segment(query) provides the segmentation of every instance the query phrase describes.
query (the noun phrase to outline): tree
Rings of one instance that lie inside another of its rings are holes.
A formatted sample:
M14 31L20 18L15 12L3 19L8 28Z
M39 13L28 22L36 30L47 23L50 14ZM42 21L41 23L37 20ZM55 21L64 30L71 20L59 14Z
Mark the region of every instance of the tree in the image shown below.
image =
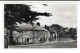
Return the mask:
M57 39L60 40L60 36L62 32L62 27L61 26L57 24L53 24L52 26L51 24L51 29L52 33L55 33L56 35L56 41Z
M72 39L73 37L74 39L75 35L77 35L77 29L75 28L70 28L69 30L69 34Z
M15 29L16 23L17 22L21 24L22 23L31 23L32 25L33 21L40 19L36 17L39 16L50 16L50 13L45 12L43 13L32 11L31 11L29 6L24 4L5 4L4 7L4 16L5 20L4 18L5 23L5 27L9 30L9 41L10 39L9 44L12 45L14 41L13 40L13 30Z

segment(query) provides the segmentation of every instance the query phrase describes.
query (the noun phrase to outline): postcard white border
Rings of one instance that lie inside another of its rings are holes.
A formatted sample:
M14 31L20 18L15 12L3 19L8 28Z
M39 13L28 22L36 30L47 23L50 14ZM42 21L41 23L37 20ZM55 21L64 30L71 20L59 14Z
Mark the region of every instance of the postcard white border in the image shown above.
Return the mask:
M32 53L80 53L79 51L80 49L80 31L79 33L80 29L80 1L3 1L5 2L0 1L0 53L29 53L27 52ZM77 34L78 32L78 44L77 42L78 47L76 48L11 48L5 49L4 46L4 40L3 42L4 38L4 13L3 15L4 11L4 4L22 4L29 2L27 3L31 2L29 3L33 2L37 2L35 3L42 2L47 3L45 2L51 3L49 2L54 3L58 4L56 3L60 4L57 2L66 3L68 2L70 5L70 3L74 3L74 4L78 3L77 6L78 6L77 9L78 7L77 12L78 16L77 23L78 28L76 29L78 29ZM20 3L18 3L18 2L19 2Z

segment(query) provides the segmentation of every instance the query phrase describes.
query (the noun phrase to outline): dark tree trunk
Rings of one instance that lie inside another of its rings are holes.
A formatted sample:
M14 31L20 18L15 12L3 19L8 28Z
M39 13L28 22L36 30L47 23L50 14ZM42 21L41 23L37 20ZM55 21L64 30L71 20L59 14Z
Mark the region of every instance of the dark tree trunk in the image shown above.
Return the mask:
M9 34L9 45L14 45L15 43L13 39L13 33L14 27L14 23L12 23L11 27L10 25Z
M9 45L13 45L14 44L13 37L13 29L10 29L9 32L10 33L9 36Z

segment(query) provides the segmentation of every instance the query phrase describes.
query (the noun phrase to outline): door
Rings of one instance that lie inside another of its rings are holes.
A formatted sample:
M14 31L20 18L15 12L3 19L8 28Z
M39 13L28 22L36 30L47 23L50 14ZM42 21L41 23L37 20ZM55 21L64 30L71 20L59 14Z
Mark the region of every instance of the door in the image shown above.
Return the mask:
M29 42L29 38L27 38L27 42Z

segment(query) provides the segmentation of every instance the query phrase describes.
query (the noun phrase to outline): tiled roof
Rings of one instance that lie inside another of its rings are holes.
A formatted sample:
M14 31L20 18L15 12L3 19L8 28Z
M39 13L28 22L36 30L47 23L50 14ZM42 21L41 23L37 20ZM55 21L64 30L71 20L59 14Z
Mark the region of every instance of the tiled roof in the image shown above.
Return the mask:
M48 30L41 26L35 25L32 26L31 24L25 24L27 25L22 26L24 25L16 27L17 30L22 30L33 31L31 30L40 31L48 31Z

